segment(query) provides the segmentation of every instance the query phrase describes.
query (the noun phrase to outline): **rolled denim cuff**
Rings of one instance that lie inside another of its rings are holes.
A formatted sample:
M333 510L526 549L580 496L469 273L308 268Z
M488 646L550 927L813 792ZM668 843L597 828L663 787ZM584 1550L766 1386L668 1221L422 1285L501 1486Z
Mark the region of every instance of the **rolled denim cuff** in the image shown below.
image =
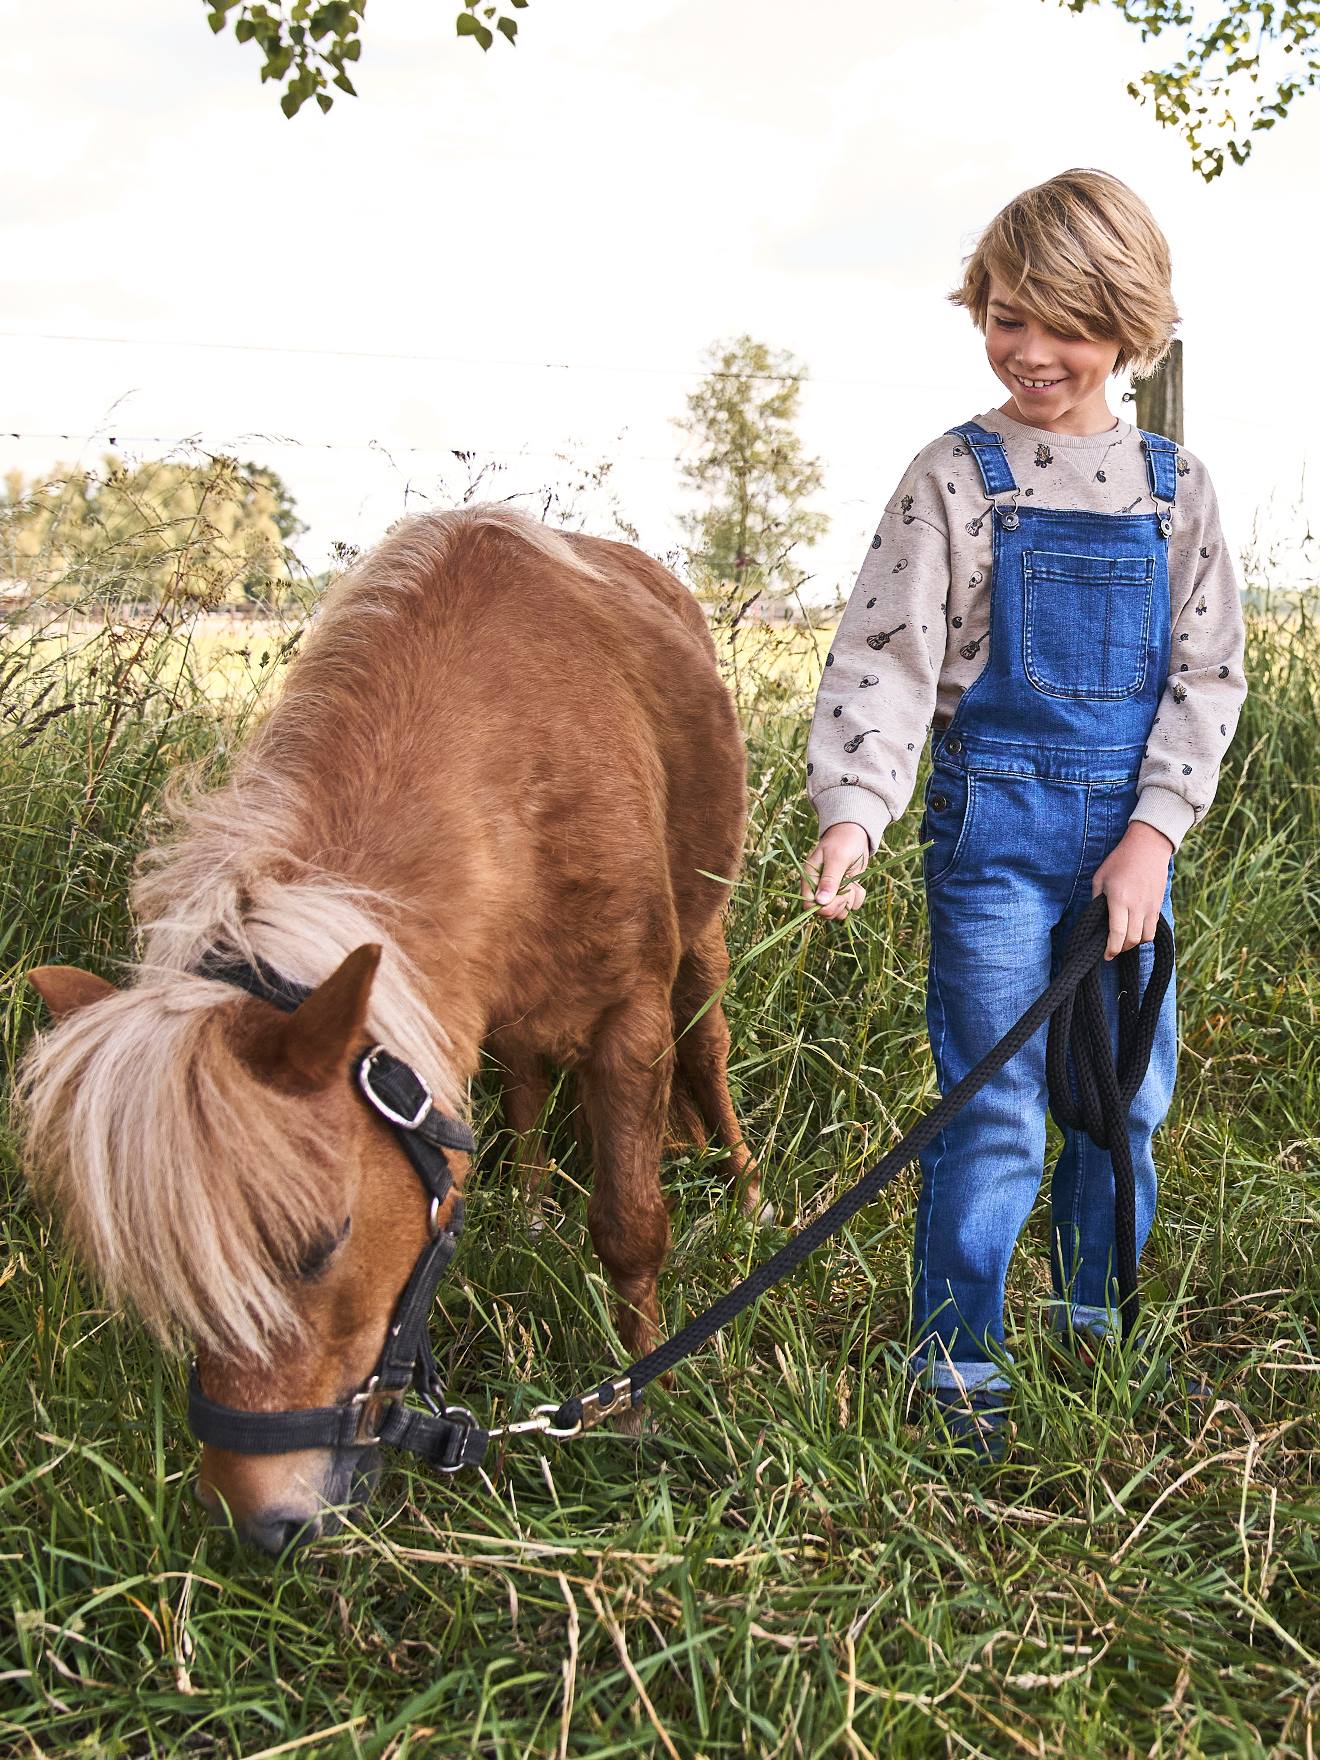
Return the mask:
M925 1347L910 1358L910 1365L914 1380L924 1388L967 1392L983 1389L999 1392L1008 1390L1011 1384L1003 1374L1001 1366L995 1362L938 1360L928 1361L929 1347ZM1004 1355L1011 1363L1013 1355L1005 1350Z

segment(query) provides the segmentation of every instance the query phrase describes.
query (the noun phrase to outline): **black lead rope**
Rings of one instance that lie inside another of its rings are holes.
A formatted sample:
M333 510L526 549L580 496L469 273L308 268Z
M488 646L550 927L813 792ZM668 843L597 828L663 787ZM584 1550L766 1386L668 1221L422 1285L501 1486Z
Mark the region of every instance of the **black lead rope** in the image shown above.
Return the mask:
M845 1194L735 1287L614 1380L562 1403L554 1412L552 1433L595 1421L629 1393L635 1405L648 1384L686 1358L801 1265L808 1256L838 1232L932 1142L964 1105L1017 1053L1049 1016L1046 1065L1050 1107L1058 1122L1084 1131L1111 1154L1115 1181L1116 1268L1124 1339L1130 1337L1138 1315L1135 1236L1135 1188L1127 1113L1148 1066L1160 1009L1174 968L1174 935L1162 915L1157 922L1152 972L1138 1006L1139 953L1135 947L1116 956L1119 991L1118 1057L1116 1066L1099 978L1108 936L1108 903L1101 893L1081 913L1066 946L1058 974L998 1043ZM1077 1075L1081 1101L1074 1099L1068 1069L1070 1059ZM1080 1023L1074 1020L1074 999L1082 1000Z
M680 1363L795 1270L893 1181L1048 1019L1046 1069L1050 1108L1058 1123L1084 1132L1111 1156L1115 1185L1116 1272L1123 1337L1130 1338L1138 1317L1134 1175L1127 1113L1148 1067L1159 1014L1174 968L1173 932L1162 916L1157 922L1152 972L1141 995L1138 949L1118 955L1118 1048L1116 1060L1100 984L1108 927L1108 901L1100 894L1082 911L1066 945L1058 974L994 1047L849 1190L734 1288L620 1375L562 1403L538 1405L532 1418L486 1430L463 1407L445 1405L427 1330L428 1311L461 1229L461 1200L447 1229L437 1228L438 1208L452 1187L444 1148L471 1153L476 1145L465 1126L434 1111L425 1083L411 1068L378 1045L355 1062L355 1077L365 1098L390 1125L432 1198L432 1234L396 1307L375 1374L348 1405L302 1411L246 1412L214 1402L203 1395L194 1366L189 1385L189 1423L200 1439L241 1453L277 1453L300 1448L386 1445L414 1452L444 1472L481 1461L491 1437L528 1432L570 1438L614 1409L639 1402L648 1384ZM210 961L202 973L236 985L288 1012L311 993L265 967ZM430 1408L424 1413L404 1404L411 1385Z

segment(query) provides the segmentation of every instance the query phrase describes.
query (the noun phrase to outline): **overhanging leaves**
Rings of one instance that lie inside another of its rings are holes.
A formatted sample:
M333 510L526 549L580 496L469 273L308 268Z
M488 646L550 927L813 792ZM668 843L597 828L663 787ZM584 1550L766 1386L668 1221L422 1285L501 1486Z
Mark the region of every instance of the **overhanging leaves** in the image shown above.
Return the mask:
M1152 105L1159 124L1179 130L1191 149L1193 166L1207 181L1221 174L1227 161L1245 164L1256 134L1284 119L1292 102L1320 79L1320 4L1281 4L1279 0L1218 0L1198 6L1195 0L1105 0L1139 30L1142 42L1174 29L1185 33L1182 57L1140 73L1125 88L1139 103ZM262 54L261 79L282 86L281 107L290 118L312 97L323 111L332 107L331 87L355 96L345 65L360 59L364 0L203 0L211 30L218 34L230 26L238 42L254 42ZM516 45L518 26L514 13L525 8L530 0L464 0L456 16L456 33L488 51L498 35ZM1103 0L1057 0L1058 4L1077 14Z
M218 35L231 25L237 42L254 42L263 56L260 79L284 85L279 104L285 115L292 118L311 97L324 113L333 106L332 87L351 96L357 95L345 65L361 58L361 28L368 0L269 0L203 0L211 30ZM516 19L488 0L465 0L456 20L457 35L474 39L483 50L489 49L497 33L514 45L518 29ZM530 0L507 0L507 4L521 11Z
M1181 0L1110 0L1141 33L1142 42L1172 28L1188 30L1185 54L1163 67L1148 69L1126 85L1128 93L1141 104L1152 103L1157 121L1180 130L1191 149L1193 166L1208 181L1221 174L1227 158L1244 165L1252 150L1252 136L1284 118L1292 101L1320 80L1320 5L1279 4L1276 0L1236 0L1198 9L1209 18L1199 26L1196 7ZM1101 0L1058 0L1071 11L1079 12Z

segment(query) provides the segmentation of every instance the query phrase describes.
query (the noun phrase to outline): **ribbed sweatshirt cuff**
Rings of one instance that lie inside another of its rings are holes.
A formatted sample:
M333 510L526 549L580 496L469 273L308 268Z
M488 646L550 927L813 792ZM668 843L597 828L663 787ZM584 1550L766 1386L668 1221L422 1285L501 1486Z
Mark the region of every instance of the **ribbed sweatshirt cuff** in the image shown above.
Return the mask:
M1180 794L1160 786L1146 786L1141 792L1131 818L1150 824L1169 838L1176 851L1195 819L1195 812L1191 804Z
M860 824L866 833L869 844L869 856L873 857L882 840L882 835L892 816L882 799L875 793L859 786L843 785L823 789L814 798L814 806L818 816L821 834L835 823L852 822Z

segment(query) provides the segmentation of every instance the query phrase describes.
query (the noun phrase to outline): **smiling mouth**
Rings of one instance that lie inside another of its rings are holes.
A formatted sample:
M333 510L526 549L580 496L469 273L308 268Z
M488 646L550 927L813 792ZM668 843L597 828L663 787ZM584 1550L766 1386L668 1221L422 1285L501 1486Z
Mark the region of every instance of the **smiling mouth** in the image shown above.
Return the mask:
M1013 376L1022 387L1029 390L1038 390L1049 389L1061 382L1061 378L1039 381L1033 381L1013 372Z

